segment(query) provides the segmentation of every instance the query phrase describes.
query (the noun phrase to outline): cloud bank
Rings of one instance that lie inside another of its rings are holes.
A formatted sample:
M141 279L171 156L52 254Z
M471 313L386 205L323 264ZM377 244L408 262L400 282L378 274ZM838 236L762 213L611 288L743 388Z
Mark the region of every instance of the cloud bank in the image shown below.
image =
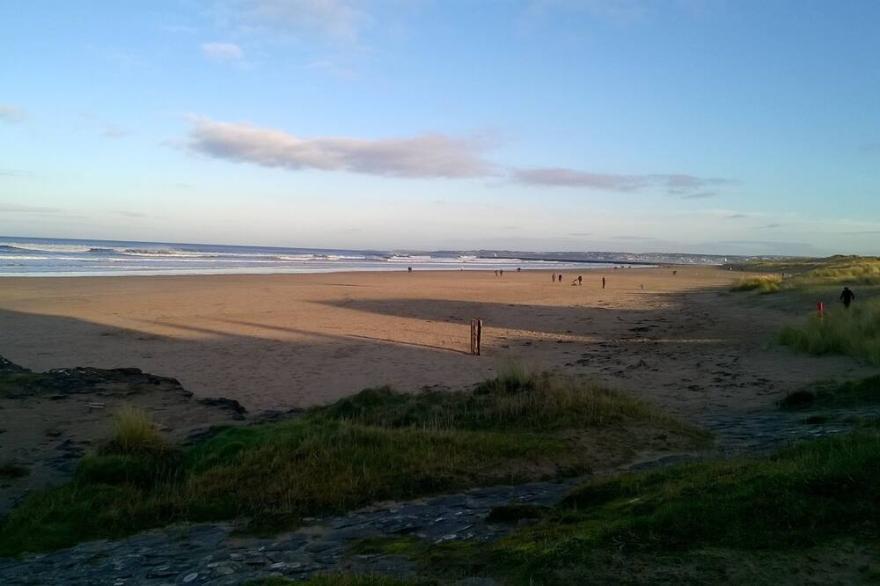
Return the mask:
M9 204L0 204L0 212L9 213L43 214L54 214L63 211L57 208L40 206L20 205L13 203Z
M516 168L505 170L485 159L485 152L490 145L486 140L473 137L455 137L440 133L427 133L409 137L374 139L347 137L301 137L279 130L259 127L246 123L219 122L206 118L194 118L185 145L190 151L214 158L293 170L341 171L373 175L412 178L462 178L506 176L512 182L528 186L575 188L619 192L657 191L687 199L705 198L716 195L714 188L734 182L726 179L704 178L686 174L619 174L599 173L563 168Z
M703 178L685 174L619 174L597 173L557 167L547 168L520 168L512 171L512 177L515 181L528 185L551 187L561 187L582 188L620 192L633 192L648 189L660 189L669 194L691 199L709 197L716 194L710 188L731 183L729 179Z
M249 124L216 122L208 119L195 119L191 128L187 144L190 150L215 158L294 170L345 171L373 175L407 177L436 177L459 178L486 176L492 174L492 165L481 156L486 146L484 140L451 137L443 134L424 134L411 137L379 139L364 139L345 137L302 138L282 131L260 128Z

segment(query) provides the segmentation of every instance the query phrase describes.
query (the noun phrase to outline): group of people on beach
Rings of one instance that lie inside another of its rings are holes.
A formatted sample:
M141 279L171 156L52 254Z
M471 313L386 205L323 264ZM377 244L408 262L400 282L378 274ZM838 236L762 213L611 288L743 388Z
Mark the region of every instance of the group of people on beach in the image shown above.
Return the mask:
M572 286L583 286L583 277L579 274L571 283ZM552 273L551 276L553 282L556 283L557 282L561 284L563 281L563 275L561 274ZM606 278L602 277L601 281L603 290L606 288Z

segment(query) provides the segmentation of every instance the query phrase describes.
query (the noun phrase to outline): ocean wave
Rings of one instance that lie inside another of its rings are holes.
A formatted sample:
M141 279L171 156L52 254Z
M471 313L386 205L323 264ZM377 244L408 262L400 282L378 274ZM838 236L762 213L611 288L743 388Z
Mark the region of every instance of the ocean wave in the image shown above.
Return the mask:
M215 258L221 256L220 254L207 252L190 251L175 249L141 249L126 248L122 249L117 249L117 252L124 255L150 257L166 257L189 258Z
M388 258L388 262L399 263L430 262L433 257L425 255L395 255Z
M0 245L0 251L20 251L35 252L58 253L85 253L91 251L90 247L79 245L57 244L46 244L13 242Z

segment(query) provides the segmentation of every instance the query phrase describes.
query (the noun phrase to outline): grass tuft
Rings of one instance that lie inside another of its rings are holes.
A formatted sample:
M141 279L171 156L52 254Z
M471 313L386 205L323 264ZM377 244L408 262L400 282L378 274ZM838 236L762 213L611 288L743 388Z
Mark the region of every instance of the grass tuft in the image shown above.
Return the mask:
M757 290L760 294L769 294L779 292L782 284L782 276L771 274L769 275L764 275L744 278L739 280L730 290L736 292L753 291Z
M131 455L153 453L168 451L170 448L167 442L158 432L155 424L148 413L142 409L131 406L124 406L113 415L113 433L111 438L103 448L102 452L110 454L124 454Z

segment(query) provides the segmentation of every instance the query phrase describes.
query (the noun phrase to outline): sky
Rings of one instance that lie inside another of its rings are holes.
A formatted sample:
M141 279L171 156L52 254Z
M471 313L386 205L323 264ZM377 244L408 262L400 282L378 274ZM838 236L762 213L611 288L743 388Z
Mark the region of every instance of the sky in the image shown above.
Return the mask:
M880 254L880 2L798 0L156 0L149 2L8 0L0 4L0 235L41 237L381 249L471 249L653 251L734 254Z

